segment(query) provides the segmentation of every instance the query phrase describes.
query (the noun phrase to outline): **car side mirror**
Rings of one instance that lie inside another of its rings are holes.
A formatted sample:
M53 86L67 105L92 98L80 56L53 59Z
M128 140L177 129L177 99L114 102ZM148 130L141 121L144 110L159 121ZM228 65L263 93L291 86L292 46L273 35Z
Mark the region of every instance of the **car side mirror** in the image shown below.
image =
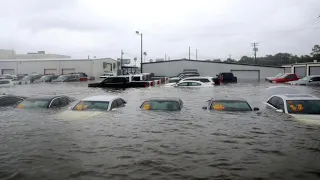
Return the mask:
M259 111L259 108L258 107L254 107L253 110L255 111Z
M276 109L276 112L282 113L285 112L281 109Z
M313 80L309 80L309 82L313 82Z
M205 106L203 106L202 109L206 110L208 108Z

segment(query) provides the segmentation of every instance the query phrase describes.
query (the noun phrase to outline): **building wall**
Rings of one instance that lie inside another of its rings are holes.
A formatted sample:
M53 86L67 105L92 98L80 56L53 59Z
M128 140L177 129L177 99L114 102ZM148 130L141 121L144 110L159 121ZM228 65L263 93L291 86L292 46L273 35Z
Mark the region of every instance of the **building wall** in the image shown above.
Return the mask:
M197 69L199 74L202 76L211 76L216 77L216 73L217 74L221 72L231 72L231 70L259 70L260 72L260 80L264 80L267 77L274 76L279 73L284 72L284 68L265 67L257 66L239 65L219 63L206 62L186 61L166 61L168 62L156 63L149 63L143 64L143 72L146 73L153 73L157 76L177 76L179 72L180 74L185 69Z
M306 74L307 76L310 75L310 71L309 73L310 68L308 67L319 67L320 69L320 63L309 63L305 64L300 64L286 65L282 66L288 69L290 68L291 69L291 73L296 73L294 72L295 68L296 67L305 67L306 69Z
M0 75L3 69L14 69L14 74L30 74L35 73L44 74L44 69L57 69L57 74L62 74L62 69L75 69L75 72L84 72L89 76L93 76L96 78L100 77L106 70L103 66L103 62L111 64L113 74L117 74L117 70L116 61L112 59L108 58L102 59L95 59L73 60L35 60L5 61L0 61Z

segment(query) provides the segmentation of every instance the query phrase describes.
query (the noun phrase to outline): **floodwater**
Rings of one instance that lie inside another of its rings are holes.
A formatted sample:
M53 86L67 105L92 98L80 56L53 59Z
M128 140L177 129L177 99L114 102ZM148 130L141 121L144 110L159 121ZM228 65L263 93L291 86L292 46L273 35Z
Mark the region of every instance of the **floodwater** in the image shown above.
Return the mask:
M36 180L55 179L60 180L65 179L98 180L102 179L129 180L149 180L153 179L170 180L178 179L186 180L227 179L254 179L258 180L273 179L320 179L320 127L303 123L291 118L284 114L274 112L264 108L262 101L267 98L262 94L270 84L243 84L223 85L212 88L197 88L189 89L185 88L155 87L139 89L111 90L96 88L88 88L86 83L69 83L67 84L44 84L22 85L11 88L0 89L0 93L9 93L21 95L65 94L78 99L93 95L110 94L115 94L123 97L129 103L124 108L91 117L77 117L76 119L66 115L67 108L58 110L24 110L9 108L0 109L0 179L29 179ZM260 108L260 112L238 113L209 112L201 108L205 101L212 97L226 97L245 97L252 105ZM180 97L184 103L184 109L180 112L148 112L140 111L139 107L143 100L149 97L163 97ZM320 96L320 88L296 87L305 92Z

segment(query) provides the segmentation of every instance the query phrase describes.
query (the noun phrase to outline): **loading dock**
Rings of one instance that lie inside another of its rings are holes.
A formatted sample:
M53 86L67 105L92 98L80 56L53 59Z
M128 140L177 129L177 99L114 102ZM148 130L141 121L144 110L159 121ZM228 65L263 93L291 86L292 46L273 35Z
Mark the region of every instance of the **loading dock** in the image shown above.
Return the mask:
M294 73L296 73L296 75L300 78L305 77L307 75L306 66L296 66L298 67L294 67Z
M15 74L14 69L2 69L1 71L2 75L5 74L9 74L14 75Z
M309 66L309 75L320 75L320 66Z

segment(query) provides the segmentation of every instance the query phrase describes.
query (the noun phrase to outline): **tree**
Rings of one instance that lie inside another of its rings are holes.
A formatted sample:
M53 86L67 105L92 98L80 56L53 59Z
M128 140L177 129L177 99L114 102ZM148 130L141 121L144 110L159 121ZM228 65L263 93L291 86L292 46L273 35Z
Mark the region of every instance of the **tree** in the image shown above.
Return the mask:
M318 57L320 54L320 46L319 45L315 45L312 49L311 55L314 57Z

